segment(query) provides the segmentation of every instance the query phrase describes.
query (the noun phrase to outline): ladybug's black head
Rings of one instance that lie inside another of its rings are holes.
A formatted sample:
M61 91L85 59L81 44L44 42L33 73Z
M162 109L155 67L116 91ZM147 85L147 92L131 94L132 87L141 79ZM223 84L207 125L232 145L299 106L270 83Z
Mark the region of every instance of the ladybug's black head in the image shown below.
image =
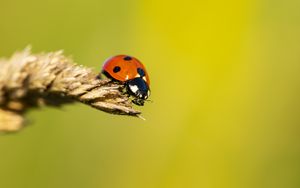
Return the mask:
M132 101L134 102L137 102L136 105L143 105L143 102L145 100L149 97L150 93L150 90L148 84L140 77L138 77L128 81L127 82L126 84L128 92L135 97L136 97L137 100ZM136 101L141 101L139 102ZM141 102L142 104L140 104Z

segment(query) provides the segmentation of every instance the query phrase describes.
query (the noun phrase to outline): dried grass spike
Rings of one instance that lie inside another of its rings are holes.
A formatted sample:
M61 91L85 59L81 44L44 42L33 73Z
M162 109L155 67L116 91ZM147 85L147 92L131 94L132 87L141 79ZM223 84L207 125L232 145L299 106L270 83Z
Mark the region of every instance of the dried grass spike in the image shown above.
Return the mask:
M62 51L36 54L31 54L30 48L26 48L24 51L15 53L10 59L0 59L0 131L8 131L17 130L21 128L24 121L23 115L29 108L38 107L42 105L59 106L77 101L81 102L95 108L112 114L137 116L141 113L133 109L132 104L128 97L122 93L123 85L111 82L108 78L101 80L95 77L98 76L89 68L79 65L74 64L70 58L64 56Z

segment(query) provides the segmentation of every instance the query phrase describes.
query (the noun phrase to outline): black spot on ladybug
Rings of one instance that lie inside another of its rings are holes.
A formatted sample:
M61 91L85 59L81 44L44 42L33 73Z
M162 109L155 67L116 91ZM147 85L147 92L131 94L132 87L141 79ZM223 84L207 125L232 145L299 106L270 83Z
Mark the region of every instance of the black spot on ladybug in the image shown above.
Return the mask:
M127 56L123 58L125 61L129 61L133 59L131 58L133 57Z
M140 77L144 77L145 75L145 73L143 69L141 68L137 68L137 71L140 76Z
M114 73L116 73L120 71L122 69L118 66L115 66L113 70Z

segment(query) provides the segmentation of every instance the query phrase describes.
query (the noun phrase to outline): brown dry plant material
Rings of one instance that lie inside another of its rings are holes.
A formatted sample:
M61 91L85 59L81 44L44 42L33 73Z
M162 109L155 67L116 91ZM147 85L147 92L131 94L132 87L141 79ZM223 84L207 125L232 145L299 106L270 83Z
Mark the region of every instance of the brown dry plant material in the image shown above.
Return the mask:
M46 105L58 107L62 105L78 101L86 104L102 111L113 114L137 116L141 113L133 109L131 100L122 91L124 86L107 79L98 79L96 74L90 69L73 63L71 59L63 55L62 51L36 54L31 54L30 49L26 47L25 51L17 52L9 59L0 59L0 131L16 131L23 127L24 123L24 113L31 108Z

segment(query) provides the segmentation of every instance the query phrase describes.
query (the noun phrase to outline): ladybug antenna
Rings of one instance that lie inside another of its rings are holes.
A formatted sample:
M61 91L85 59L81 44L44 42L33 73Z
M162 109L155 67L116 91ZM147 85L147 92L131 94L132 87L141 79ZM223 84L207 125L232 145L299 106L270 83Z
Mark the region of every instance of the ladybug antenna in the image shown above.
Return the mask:
M155 101L148 99L145 100L145 101L153 103Z

